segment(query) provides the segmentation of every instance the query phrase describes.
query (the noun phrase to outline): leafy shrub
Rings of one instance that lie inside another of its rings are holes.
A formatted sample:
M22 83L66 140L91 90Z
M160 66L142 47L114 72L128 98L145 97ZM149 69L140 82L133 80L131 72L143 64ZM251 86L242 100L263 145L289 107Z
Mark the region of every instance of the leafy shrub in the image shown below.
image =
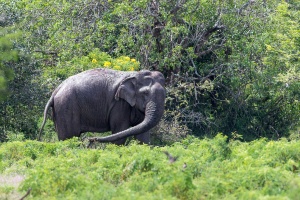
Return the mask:
M0 147L0 174L9 174L16 173L25 175L25 179L19 189L24 192L31 188L31 198L36 199L136 199L146 198L151 199L250 199L269 198L282 199L286 198L295 199L300 191L299 187L300 183L299 173L300 165L300 144L299 140L288 141L284 139L279 141L269 141L264 138L247 143L236 140L230 140L225 136L218 134L215 138L201 140L190 136L181 142L177 142L170 146L160 147L153 147L132 142L127 146L108 145L104 148L98 149L87 149L76 139L53 143L47 143L32 141L2 143ZM174 160L167 158L165 152L175 158Z
M139 70L140 66L139 62L134 59L127 56L121 56L117 58L112 58L108 53L102 52L97 48L93 49L87 56L77 57L72 58L70 61L59 62L55 68L50 67L45 70L44 75L45 79L51 77L58 79L63 80L70 76L75 74L89 69L98 68L106 68L124 71L134 71Z
M9 67L9 63L17 62L19 58L19 54L14 45L14 42L20 37L20 33L11 33L13 32L10 28L6 28L0 27L0 53L1 51L0 60L0 101L2 101L7 98L7 97L9 93L7 90L8 82L12 80L13 80L14 74L13 70Z
M182 140L188 136L191 132L189 128L183 123L181 122L180 117L180 113L176 112L170 112L166 110L160 122L156 127L151 130L151 144L158 145L170 145L176 142L178 142Z
M122 70L141 69L160 70L166 77L169 90L166 108L172 117L180 113L178 126L186 126L193 135L201 136L215 136L219 131L229 136L234 132L241 134L246 141L262 137L277 139L288 136L290 132L299 126L299 33L298 29L299 19L299 4L296 0L285 2L281 0L269 1L224 1L220 2L190 0L186 1L169 0L153 1L104 1L98 2L94 0L81 1L45 0L0 0L0 6L3 10L0 21L3 30L22 34L14 43L10 43L20 54L17 62L6 62L0 66L0 87L12 94L6 101L0 104L0 114L5 117L0 119L1 142L6 140L5 134L10 131L21 133L27 138L35 138L38 128L37 124L47 98L54 87L67 77L83 70L104 66ZM11 34L0 37L1 55L15 55L15 51L5 47ZM14 81L9 82L12 70L15 75ZM134 62L133 57L141 63ZM167 123L173 123L170 119Z

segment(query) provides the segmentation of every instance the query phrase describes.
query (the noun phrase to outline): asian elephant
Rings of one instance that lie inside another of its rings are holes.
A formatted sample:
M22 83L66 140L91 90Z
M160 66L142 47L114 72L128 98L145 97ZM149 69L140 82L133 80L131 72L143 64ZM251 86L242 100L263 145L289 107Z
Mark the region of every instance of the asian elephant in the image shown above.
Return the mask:
M149 130L159 123L164 111L164 105L166 93L164 86L165 82L164 76L158 71L137 71L126 72L99 68L86 71L70 77L63 82L55 89L45 107L44 114L44 120L40 132L40 136L46 120L48 110L51 106L53 119L59 140L64 140L75 136L79 137L83 132L101 132L112 131L112 135L104 137L96 138L92 141L107 142L112 142L116 144L124 144L127 136L135 136L136 139L143 143L149 144L150 140L150 135Z

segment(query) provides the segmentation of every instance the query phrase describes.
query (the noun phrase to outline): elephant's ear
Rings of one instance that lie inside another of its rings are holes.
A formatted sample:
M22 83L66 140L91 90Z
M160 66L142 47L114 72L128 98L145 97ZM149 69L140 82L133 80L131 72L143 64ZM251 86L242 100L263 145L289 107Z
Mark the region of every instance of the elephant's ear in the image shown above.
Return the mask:
M115 95L115 99L118 100L121 98L125 100L132 106L134 106L136 103L136 78L134 77L131 77L124 79L119 86L117 91Z

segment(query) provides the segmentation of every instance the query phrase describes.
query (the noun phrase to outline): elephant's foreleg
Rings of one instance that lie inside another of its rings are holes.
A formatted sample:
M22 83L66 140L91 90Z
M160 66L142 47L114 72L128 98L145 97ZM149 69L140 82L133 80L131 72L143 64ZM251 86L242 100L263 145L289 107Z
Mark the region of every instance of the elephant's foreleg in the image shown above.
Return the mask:
M135 139L139 141L143 144L143 143L146 144L150 144L150 131L147 131L147 132L137 135L135 135Z
M127 138L122 138L122 139L112 142L113 143L117 145L124 145L126 141ZM117 131L116 130L112 132L112 134L117 133L121 131L128 129L126 128L122 130L121 129Z
M125 138L118 140L111 143L118 145L124 145L126 141L126 138Z
M123 122L117 123L111 123L112 134L114 134L120 132L129 128L130 126L128 121L127 123L124 119ZM112 142L117 145L124 145L126 141L127 138L122 138L122 139Z

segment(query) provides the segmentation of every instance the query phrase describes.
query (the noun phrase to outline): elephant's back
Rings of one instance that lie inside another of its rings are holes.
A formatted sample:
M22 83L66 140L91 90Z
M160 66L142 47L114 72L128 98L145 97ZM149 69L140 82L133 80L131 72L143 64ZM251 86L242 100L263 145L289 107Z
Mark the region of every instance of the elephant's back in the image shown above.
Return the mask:
M105 78L112 78L110 77L117 78L127 76L133 73L134 72L130 72L120 71L104 68L95 68L97 69L92 69L85 71L82 72L73 76L86 76L90 77L97 76L101 76Z
M107 69L98 68L94 69L88 70L72 76L67 79L60 85L56 94L56 98L61 98L66 100L66 98L71 99L75 99L79 105L87 104L92 105L97 102L97 106L104 107L100 104L109 104L114 100L116 91L120 84L126 77L131 76L133 72L124 72Z

